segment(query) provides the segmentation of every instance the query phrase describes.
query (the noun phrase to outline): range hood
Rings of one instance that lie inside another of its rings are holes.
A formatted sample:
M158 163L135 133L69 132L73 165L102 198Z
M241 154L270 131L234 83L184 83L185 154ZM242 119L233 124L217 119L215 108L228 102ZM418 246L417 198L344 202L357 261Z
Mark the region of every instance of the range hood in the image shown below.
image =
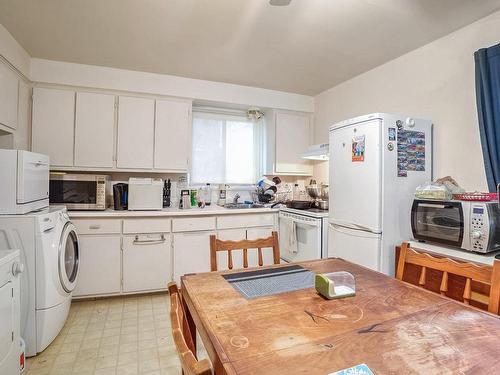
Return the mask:
M320 160L324 161L329 160L329 144L327 143L322 143L324 144L319 144L308 147L310 148L301 156L303 159L316 160Z

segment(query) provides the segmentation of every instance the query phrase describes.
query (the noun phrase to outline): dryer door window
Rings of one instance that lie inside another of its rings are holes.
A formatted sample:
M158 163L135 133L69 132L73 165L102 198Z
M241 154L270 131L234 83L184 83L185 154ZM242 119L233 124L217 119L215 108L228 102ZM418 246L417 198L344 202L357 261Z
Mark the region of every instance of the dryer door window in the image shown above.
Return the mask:
M71 292L75 286L79 269L79 248L78 237L76 231L76 229L72 223L67 223L63 230L59 250L59 273L62 286L67 293Z

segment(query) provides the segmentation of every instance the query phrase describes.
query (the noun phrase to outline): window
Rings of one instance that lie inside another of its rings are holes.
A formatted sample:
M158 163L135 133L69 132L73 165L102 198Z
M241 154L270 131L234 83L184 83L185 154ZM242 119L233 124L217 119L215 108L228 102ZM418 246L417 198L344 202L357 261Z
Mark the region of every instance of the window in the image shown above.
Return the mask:
M210 183L245 184L254 184L259 174L259 164L261 124L247 119L244 115L232 115L216 113L195 112L193 116L191 182L195 184Z

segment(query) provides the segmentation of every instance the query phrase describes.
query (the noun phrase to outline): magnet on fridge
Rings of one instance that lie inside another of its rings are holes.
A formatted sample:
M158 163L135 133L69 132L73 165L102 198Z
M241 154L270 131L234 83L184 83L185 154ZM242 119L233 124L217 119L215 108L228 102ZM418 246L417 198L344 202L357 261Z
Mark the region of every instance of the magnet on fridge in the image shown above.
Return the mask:
M394 146L392 142L389 142L387 145L387 148L389 151L393 151L394 150Z

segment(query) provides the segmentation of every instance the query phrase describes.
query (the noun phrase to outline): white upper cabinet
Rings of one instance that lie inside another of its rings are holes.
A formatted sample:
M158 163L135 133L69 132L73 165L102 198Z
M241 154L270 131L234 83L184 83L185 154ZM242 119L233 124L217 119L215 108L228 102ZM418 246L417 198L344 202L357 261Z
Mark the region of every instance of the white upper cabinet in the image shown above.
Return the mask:
M114 155L114 135L115 113L115 96L107 94L101 94L78 92L76 99L75 134L75 166L82 167L89 167L112 168Z
M155 109L155 99L119 96L118 123L117 162L117 168L144 169L153 169L153 164L154 131Z
M307 150L310 145L311 131L309 114L305 114L282 112L276 112L275 117L275 160L274 173L305 175L312 175L312 165L306 160L301 158L301 155Z
M190 155L191 145L190 139L191 129L191 102L168 100L156 100L156 107L155 138L154 161L154 169L187 171L188 167L188 159Z
M0 123L8 127L15 129L17 128L18 112L18 86L19 84L17 75L10 69L2 63L0 61Z
M34 88L33 93L32 138L32 150L36 152L49 155L51 166L73 166L74 121L75 113L75 91L41 88Z

